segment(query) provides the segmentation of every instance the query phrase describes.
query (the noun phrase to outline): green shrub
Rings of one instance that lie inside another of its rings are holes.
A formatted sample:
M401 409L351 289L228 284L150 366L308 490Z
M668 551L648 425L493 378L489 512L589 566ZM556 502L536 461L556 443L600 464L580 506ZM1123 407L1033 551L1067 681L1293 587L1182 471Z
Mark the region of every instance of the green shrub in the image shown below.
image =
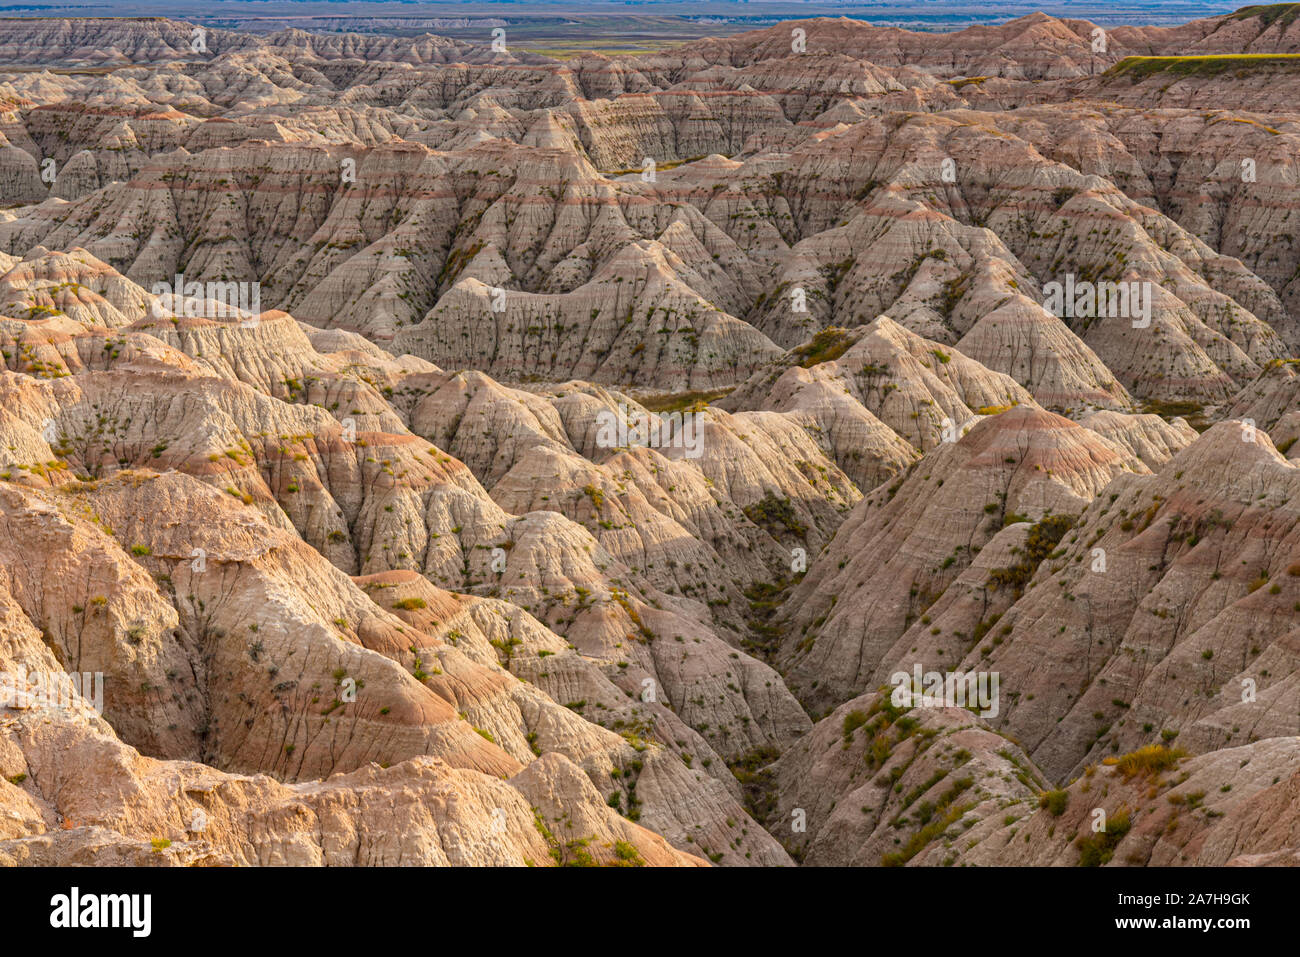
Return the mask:
M1055 817L1060 817L1064 812L1067 806L1069 798L1069 792L1063 789L1041 792L1039 800L1039 807L1045 809Z

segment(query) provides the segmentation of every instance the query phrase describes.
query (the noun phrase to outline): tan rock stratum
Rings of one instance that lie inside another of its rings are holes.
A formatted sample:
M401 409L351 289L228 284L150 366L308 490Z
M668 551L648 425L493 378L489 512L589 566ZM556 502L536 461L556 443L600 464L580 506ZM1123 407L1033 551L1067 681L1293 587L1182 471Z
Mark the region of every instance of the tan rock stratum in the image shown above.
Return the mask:
M585 53L564 59L430 35L228 31L162 18L0 20L0 865L643 865L1294 865L1300 857L1300 251L1293 237L1300 200L1300 17L1271 7L1176 26L1100 28L1041 14L945 34L815 18L635 56Z

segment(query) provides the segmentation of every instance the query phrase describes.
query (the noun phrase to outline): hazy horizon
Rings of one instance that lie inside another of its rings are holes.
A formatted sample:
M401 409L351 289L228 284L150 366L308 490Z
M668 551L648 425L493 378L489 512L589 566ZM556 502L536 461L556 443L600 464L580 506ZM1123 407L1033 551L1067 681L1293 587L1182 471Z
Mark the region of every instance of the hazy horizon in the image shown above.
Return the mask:
M982 3L969 0L931 0L869 3L816 0L710 0L700 3L684 3L679 0L645 0L615 3L602 0L479 0L472 2L396 2L385 0L342 3L317 0L215 0L211 2L136 0L132 2L103 2L0 5L0 17L35 18L160 16L234 28L256 29L281 26L269 21L292 20L292 26L322 32L389 32L442 28L451 35L484 19L534 23L572 18L656 19L689 27L718 26L728 32L783 20L823 16L845 16L877 24L934 30L950 30L976 24L997 24L1036 12L1106 24L1172 24L1242 9L1242 4L1184 0L1173 2L1074 0L1032 3ZM417 20L442 20L448 23L418 24ZM353 22L385 20L390 24Z

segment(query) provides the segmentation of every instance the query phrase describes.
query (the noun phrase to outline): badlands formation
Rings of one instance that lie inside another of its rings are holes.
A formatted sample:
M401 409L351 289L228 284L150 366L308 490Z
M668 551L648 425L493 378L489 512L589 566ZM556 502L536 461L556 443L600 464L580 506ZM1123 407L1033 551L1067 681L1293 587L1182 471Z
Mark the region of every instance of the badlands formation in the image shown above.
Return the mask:
M1300 6L1284 4L1163 28L1114 28L1041 15L940 35L817 18L631 58L585 54L564 61L433 36L241 34L161 20L0 20L0 695L0 864L1091 865L1300 864L1300 167ZM992 678L992 700L902 697L913 672Z

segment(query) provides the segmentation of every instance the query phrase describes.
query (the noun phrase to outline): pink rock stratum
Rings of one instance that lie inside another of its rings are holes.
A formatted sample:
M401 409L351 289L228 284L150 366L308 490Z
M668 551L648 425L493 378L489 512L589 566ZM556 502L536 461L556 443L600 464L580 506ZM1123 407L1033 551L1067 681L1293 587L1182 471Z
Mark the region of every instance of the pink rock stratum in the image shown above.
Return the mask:
M1114 27L1038 14L942 34L813 18L641 52L383 33L244 32L161 18L0 20L0 865L599 865L603 866L1294 865L1300 858L1300 446L1300 6L1251 8L1178 26Z

